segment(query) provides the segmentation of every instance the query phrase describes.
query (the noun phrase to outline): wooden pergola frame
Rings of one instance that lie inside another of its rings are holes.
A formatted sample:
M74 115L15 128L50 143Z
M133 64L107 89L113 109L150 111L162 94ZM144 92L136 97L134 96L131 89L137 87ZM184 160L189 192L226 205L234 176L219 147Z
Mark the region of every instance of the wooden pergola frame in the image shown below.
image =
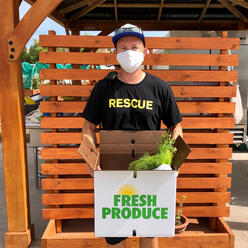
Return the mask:
M111 21L100 22L96 21L79 21L76 26L74 20L86 14L95 7L110 7L110 4L106 4L103 0L95 0L93 5L88 5L89 0L83 2L85 7L81 12L77 12L72 19L74 22L67 23L62 14L79 6L83 7L82 2L70 6L59 11L54 10L64 0L46 0L26 1L34 4L20 22L19 19L19 6L22 0L0 0L0 28L1 32L0 37L0 44L1 48L0 53L1 62L0 71L1 78L0 85L0 109L2 137L6 200L8 231L5 235L5 248L19 247L17 248L28 247L33 237L33 228L31 224L30 215L27 163L26 136L24 118L23 87L21 65L21 53L26 44L34 32L47 16L53 13L52 17L59 23L72 29L74 34L78 33L82 29L101 30L105 34L116 26L126 23L126 21L118 22L118 13L117 8L126 8L130 6L123 4L117 4L116 0L112 6L115 10L115 23ZM247 3L243 1L238 1L230 0L231 4L225 0L219 0L220 4L211 4L209 0L204 4L193 4L198 8L203 8L199 21L190 21L186 23L182 21L165 22L160 20L162 8L170 8L171 4L166 3L162 0L161 3L153 6L158 8L158 13L157 20L151 21L144 20L135 23L145 29L152 30L185 29L186 25L191 29L199 29L199 23L203 24L210 29L219 29L218 23L211 21L204 21L204 14L208 8L218 8L229 7L227 8L242 20L234 22L227 21L223 22L221 28L232 29L248 29L247 18L240 13L234 6L238 5L248 8ZM138 3L134 7L141 7ZM183 6L178 4L177 8ZM150 6L143 5L142 8Z

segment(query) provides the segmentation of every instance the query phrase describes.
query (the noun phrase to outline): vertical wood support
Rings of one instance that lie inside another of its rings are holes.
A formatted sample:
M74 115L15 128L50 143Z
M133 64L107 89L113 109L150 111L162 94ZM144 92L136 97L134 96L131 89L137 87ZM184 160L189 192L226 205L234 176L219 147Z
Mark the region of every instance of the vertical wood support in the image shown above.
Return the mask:
M62 220L55 220L55 226L57 234L62 232ZM48 50L50 52L56 52L56 48L53 47L49 47ZM49 30L48 33L48 35L56 35L56 32L52 30ZM49 68L52 69L56 69L56 64L49 64ZM58 100L56 96L51 96L50 99L50 101L56 101ZM50 80L50 85L55 85L57 84L56 80ZM57 113L51 113L51 117L57 117ZM55 133L59 130L55 129L52 129L52 133ZM52 146L53 148L57 148L58 146L57 144L53 144ZM54 163L58 163L58 160L53 160L50 162ZM53 178L59 178L59 175L54 175L56 176L50 176ZM59 191L52 191L52 193L59 193ZM56 205L55 207L57 207Z
M24 119L24 105L21 60L19 59L14 62L9 62L8 45L8 39L10 32L11 34L19 21L19 0L10 0L6 2L5 0L0 0L0 27L1 32L0 39L0 58L1 62L0 71L1 78L0 83L0 110L2 130L3 159L6 197L7 223L7 232L5 235L5 248L24 248L28 247L33 236L33 227L30 222L29 194L28 185L27 154L26 156L26 133ZM16 46L13 43L13 48Z
M217 218L210 218L210 227L212 230L216 230L217 228ZM221 38L226 38L228 37L228 33L227 31L223 31L221 34ZM217 148L228 148L229 146L230 145L219 144L221 145L216 145ZM228 163L228 159L224 159L220 160L216 160L216 162L224 163ZM227 50L225 49L221 49L220 52L221 55L225 55L227 54ZM217 129L217 133L224 133L229 131L222 129ZM227 177L227 174L217 174L216 177L220 177L225 178ZM220 71L224 71L227 69L226 66L220 66L219 69ZM227 188L219 188L219 189L215 191L219 191L222 192L227 191ZM219 82L219 86L225 86L226 82ZM224 102L224 98L219 98L219 102ZM221 113L217 115L219 116L217 117L222 117L225 115ZM218 206L224 205L224 203L222 204L215 204Z

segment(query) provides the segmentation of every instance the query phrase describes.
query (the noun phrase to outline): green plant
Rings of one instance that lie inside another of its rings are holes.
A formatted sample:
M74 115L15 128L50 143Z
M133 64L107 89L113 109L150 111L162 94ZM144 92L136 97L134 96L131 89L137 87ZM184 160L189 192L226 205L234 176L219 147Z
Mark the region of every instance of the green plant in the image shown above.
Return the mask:
M185 194L184 196L183 194L180 200L177 200L178 204L178 209L176 215L176 220L175 225L180 225L182 224L181 219L181 218L183 211L183 207L184 201L186 198Z
M39 89L40 88L41 80L37 78L33 78L32 81L32 89Z
M162 164L166 164L171 165L172 163L173 156L175 152L174 144L175 140L172 137L170 132L166 132L168 133L162 135L162 141L160 145L156 154L152 155L152 156L147 153L137 160L131 162L128 169L131 170L152 170L156 168Z
M34 64L39 61L39 52L42 51L48 51L48 49L43 47L39 46L39 41L38 41L35 39L33 39L33 43L28 50L26 47L23 49L22 56L22 62L27 62L31 64Z

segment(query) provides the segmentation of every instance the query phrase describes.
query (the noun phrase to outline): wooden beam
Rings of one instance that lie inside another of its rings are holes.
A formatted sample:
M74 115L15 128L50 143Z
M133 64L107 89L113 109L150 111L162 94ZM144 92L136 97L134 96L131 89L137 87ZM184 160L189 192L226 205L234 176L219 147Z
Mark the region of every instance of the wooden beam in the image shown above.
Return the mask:
M200 23L196 20L183 20L167 21L161 20L158 25L158 21L136 20L132 20L133 24L139 26L144 30L150 31L155 30L163 30L161 31L168 30L244 30L248 29L248 24L243 22L239 20L204 20ZM131 20L127 20L119 21L115 23L111 20L97 19L99 20L79 20L80 30L102 30L104 29L113 30L131 21Z
M240 0L230 0L228 1L233 3L232 6L238 5L244 7L244 8L248 8L248 2L247 2Z
M23 49L30 38L35 31L42 22L63 0L53 0L52 2L48 0L37 0L17 25L14 30L10 33L8 41L9 42L9 46L8 48L10 61L17 61L19 58L21 54Z
M92 3L92 0L83 0L81 1L80 1L74 4L72 4L68 6L58 10L60 11L58 12L62 12L60 13L65 14L75 10L83 7L88 5L91 1Z
M161 21L160 20L162 13L164 2L164 0L161 0L160 5L159 11L158 14L157 21Z
M93 2L87 7L82 10L78 12L70 18L71 22L73 20L79 19L79 18L84 16L92 10L99 6L101 4L107 0L96 0Z
M229 4L227 0L217 0L224 6L239 19L240 19L246 23L248 22L248 18L245 16L238 10L230 4Z
M50 14L47 16L57 23L62 26L65 26L67 22L63 14L62 15L59 11L55 10ZM28 4L32 5L38 0L25 0L25 2L30 3Z
M163 6L163 8L202 8L200 9L204 8L205 4L203 3L164 3ZM147 3L118 3L118 8L160 8L160 4L159 3L155 4ZM114 4L110 3L105 3L98 6L100 8L109 8L114 7ZM225 8L224 6L218 3L214 3L209 5L209 8Z
M27 152L26 154L26 133L24 121L24 112L23 87L21 65L21 59L13 63L9 63L8 46L8 35L13 31L19 20L19 2L16 0L0 0L0 16L5 17L0 19L0 28L1 32L0 39L0 54L1 60L0 73L1 77L0 84L0 109L2 138L3 162L6 200L7 222L7 233L5 233L5 248L16 247L28 247L31 241L32 231L30 216L29 194L28 185Z
M201 22L210 4L211 0L206 0L205 6L202 11L199 18L198 22Z
M114 0L115 16L116 23L117 21L118 23L118 18L117 5L117 0Z

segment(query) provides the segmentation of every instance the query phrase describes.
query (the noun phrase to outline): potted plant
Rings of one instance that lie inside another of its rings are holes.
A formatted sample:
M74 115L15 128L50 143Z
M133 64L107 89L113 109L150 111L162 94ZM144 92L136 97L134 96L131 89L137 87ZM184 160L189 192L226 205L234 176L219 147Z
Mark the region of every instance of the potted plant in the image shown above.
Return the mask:
M182 195L181 199L176 201L179 203L175 218L176 218L175 225L175 233L180 233L184 231L185 231L186 228L189 223L189 221L187 217L182 214L183 212L183 207L184 201L186 197L185 195Z

